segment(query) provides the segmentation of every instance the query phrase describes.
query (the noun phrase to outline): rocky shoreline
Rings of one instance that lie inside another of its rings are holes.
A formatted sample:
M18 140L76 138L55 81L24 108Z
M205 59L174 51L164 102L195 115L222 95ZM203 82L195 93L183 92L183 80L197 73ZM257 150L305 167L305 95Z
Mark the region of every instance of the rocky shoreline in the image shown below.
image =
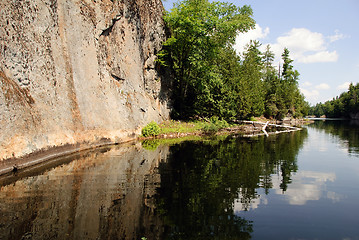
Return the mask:
M109 139L103 139L95 144L77 144L73 145L69 144L64 146L56 147L32 153L19 158L14 157L6 160L0 161L0 176L9 174L32 167L36 165L40 165L49 161L55 161L58 159L82 152L96 149L101 147L122 144L141 140L156 139L165 139L182 138L190 136L197 136L202 137L218 135L228 135L232 134L244 137L249 137L265 135L262 130L263 123L268 122L272 124L283 124L283 126L299 126L313 122L303 119L288 121L266 121L266 119L261 119L251 124L244 124L222 129L216 132L206 132L202 131L186 132L177 132L162 134L155 137L141 137L130 139L128 141L119 143L110 141ZM273 132L274 135L281 132Z

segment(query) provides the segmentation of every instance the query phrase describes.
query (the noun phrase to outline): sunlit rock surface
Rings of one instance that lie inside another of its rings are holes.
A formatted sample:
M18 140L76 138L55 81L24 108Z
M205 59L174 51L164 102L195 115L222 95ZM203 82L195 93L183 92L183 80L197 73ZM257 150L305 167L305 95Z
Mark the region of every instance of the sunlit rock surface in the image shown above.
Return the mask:
M5 0L0 3L0 160L24 155L41 150L59 146L78 144L85 146L102 142L109 143L126 141L135 138L140 132L140 128L152 120L159 122L168 118L169 112L167 100L167 80L160 76L156 62L156 55L165 39L165 31L162 16L163 7L160 0L109 0L99 1L65 0L51 1L27 0L23 1Z

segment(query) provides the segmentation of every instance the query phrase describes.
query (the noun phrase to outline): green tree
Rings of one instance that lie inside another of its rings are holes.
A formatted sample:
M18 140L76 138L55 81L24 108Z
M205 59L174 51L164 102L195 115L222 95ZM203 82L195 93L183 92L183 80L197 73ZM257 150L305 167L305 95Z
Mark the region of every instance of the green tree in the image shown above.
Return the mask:
M241 71L240 58L232 47L229 46L220 50L218 57L214 61L218 75L220 75L221 79L222 83L223 81L221 94L217 95L221 100L217 102L221 103L220 109L213 114L224 118L230 120L237 118L238 109L237 100L240 92L242 92L242 85L244 85L241 78Z
M174 117L181 118L197 115L203 116L212 115L208 110L221 105L217 96L223 95L223 81L214 63L223 48L233 45L238 32L244 32L254 27L254 20L251 18L252 14L252 10L249 6L238 7L231 3L213 2L211 3L207 0L183 0L175 5L171 12L166 14L164 18L171 32L171 37L164 43L164 47L159 56L160 61L170 67L174 75L173 97L174 105Z
M195 117L204 117L208 118L214 116L227 120L257 116L264 114L268 117L281 119L287 115L299 117L308 113L308 106L299 90L297 81L299 77L298 71L293 69L292 61L289 57L289 51L286 47L282 56L284 62L281 76L277 76L277 72L273 65L274 54L270 50L269 45L264 53L259 50L261 45L258 41L250 42L241 60L232 47L238 32L244 32L254 27L251 8L247 6L238 7L230 3L216 2L209 2L209 0L184 0L177 3L170 13L166 13L165 20L171 34L163 46L163 50L157 55L160 63L169 67L173 75L172 99L173 103L172 118L183 119Z
M245 83L240 92L239 103L239 109L247 109L250 111L242 113L240 117L244 118L252 116L259 116L263 114L264 110L264 86L262 81L263 77L263 67L262 54L259 49L260 45L259 41L251 41L247 49L244 54L244 60L243 60L241 77Z
M280 82L277 73L276 69L273 67L274 55L270 48L270 45L266 45L266 50L263 54L264 68L264 87L266 91L265 96L265 116L269 118L278 118L280 106L284 105L280 96Z
M302 115L301 109L305 101L303 96L300 92L298 86L299 73L296 69L295 71L292 64L293 60L289 56L289 51L286 47L282 55L283 67L280 83L281 94L281 102L285 104L282 105L280 110L281 114L281 118L288 114L291 116L298 117Z
M353 115L357 114L359 111L359 98L358 100L359 92L359 83L355 85L351 83L347 92L343 92L340 96L333 99L324 103L319 103L310 109L311 114L319 117L320 116L325 115L328 117L344 117L349 118Z

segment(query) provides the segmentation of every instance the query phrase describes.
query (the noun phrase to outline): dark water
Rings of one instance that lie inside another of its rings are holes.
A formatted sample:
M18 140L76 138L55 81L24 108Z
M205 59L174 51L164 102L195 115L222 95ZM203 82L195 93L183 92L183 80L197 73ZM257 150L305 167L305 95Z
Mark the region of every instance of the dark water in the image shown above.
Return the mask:
M0 239L142 239L246 239L359 239L359 123L347 121L318 121L302 131L249 139L227 138L187 142L170 146L166 145L147 144L145 149L140 143L106 148L61 159L52 165L0 179Z

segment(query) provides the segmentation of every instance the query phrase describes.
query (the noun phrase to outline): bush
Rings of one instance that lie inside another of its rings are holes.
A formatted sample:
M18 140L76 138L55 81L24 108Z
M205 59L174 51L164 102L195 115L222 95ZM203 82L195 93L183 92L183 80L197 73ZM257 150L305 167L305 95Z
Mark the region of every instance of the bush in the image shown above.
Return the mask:
M160 131L160 127L159 126L156 122L153 121L151 122L145 126L142 130L142 136L147 137L151 136L155 136L159 135Z
M255 117L251 116L249 120L255 122L253 121L257 121L257 119Z
M230 127L229 126L229 124L224 120L219 120L218 117L211 117L210 122L203 127L203 131L208 132L216 132L224 128Z

